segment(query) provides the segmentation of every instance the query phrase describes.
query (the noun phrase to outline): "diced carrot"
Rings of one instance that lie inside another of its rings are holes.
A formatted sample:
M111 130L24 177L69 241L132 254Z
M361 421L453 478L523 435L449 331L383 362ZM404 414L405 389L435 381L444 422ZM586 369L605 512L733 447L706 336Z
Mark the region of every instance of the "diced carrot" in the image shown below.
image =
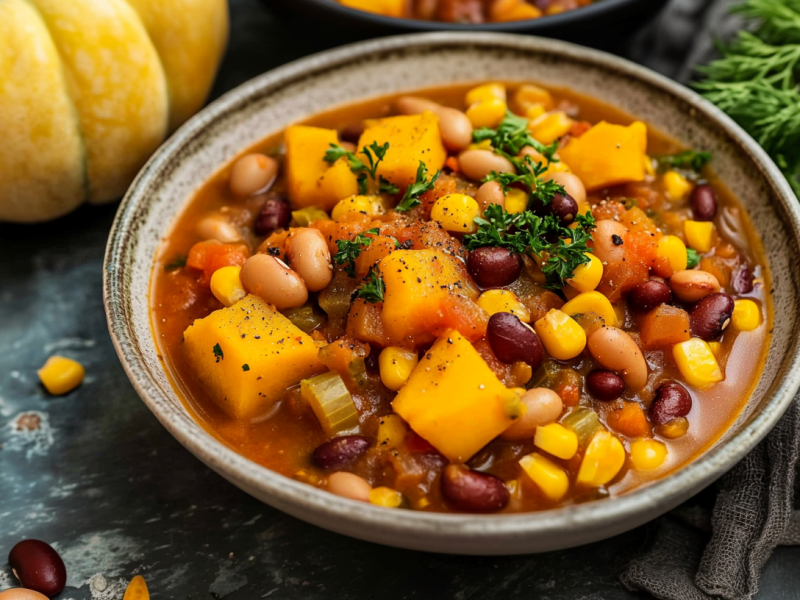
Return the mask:
M194 245L190 250L187 260L187 266L203 272L198 281L205 287L209 287L211 277L216 270L226 266L241 266L250 256L249 250L245 244L236 243L232 244L224 244L214 240L208 240Z
M630 231L643 231L654 232L658 229L653 221L638 206L634 206L625 212L619 219Z
M385 346L388 344L388 339L384 331L383 324L381 317L382 304L367 303L364 299L359 298L353 303L348 316L346 331L346 335L351 338L364 342Z
M625 213L626 209L622 203L615 201L604 201L592 207L592 213L596 220L615 219L619 219L620 216Z
M433 189L425 193L420 197L423 214L426 219L430 218L430 212L436 200L446 195L454 193L458 191L457 182L455 178L447 174L441 174L435 183Z
M356 278L362 278L366 276L372 266L397 248L397 246L395 238L381 235L375 236L370 236L372 240L368 246L364 247L355 262L356 270Z
M643 316L640 325L641 339L643 347L649 349L672 345L689 340L690 334L689 316L687 312L679 308L667 305L662 305Z
M638 262L628 262L626 254L626 260L615 264L606 266L604 271L603 278L595 290L603 294L613 303L617 301L626 293L642 282L648 279L648 267Z
M654 261L651 267L654 274L665 279L670 277L673 273L673 269L671 264L666 256L657 256Z
M660 233L641 230L631 230L624 236L625 256L626 262L638 263L645 266L648 270L656 265L658 243L661 237Z
M457 157L451 155L445 162L445 166L455 173L459 172L459 163Z
M607 417L607 425L615 431L623 435L631 437L644 437L650 434L650 426L641 405L637 402L627 402L626 400L621 408L615 409L610 412Z
M591 123L587 121L575 121L572 125L570 129L569 133L572 137L577 138L582 135L592 127Z
M319 358L325 365L328 369L337 373L346 381L352 381L352 377L349 369L350 365L354 360L368 356L370 349L368 345L352 338L343 337L321 348L319 352Z
M726 260L717 256L710 257L705 257L700 260L699 269L709 273L715 276L720 284L724 288L730 284L731 278L731 268L726 264Z

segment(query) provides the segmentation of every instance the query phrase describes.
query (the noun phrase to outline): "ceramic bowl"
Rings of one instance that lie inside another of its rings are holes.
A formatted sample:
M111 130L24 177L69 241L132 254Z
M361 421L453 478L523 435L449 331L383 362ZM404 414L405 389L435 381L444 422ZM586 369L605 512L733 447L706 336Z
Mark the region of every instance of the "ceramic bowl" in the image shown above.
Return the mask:
M617 534L657 517L693 495L735 465L769 431L786 409L800 385L798 317L800 210L788 184L762 149L722 112L687 89L648 70L612 56L565 43L507 34L447 32L401 36L362 43L305 58L260 76L223 96L182 127L144 167L122 202L110 235L105 261L104 294L110 332L121 361L140 397L175 438L209 467L246 492L291 515L333 531L382 544L429 551L472 554L511 554L552 550L587 543ZM280 475L246 459L214 439L190 417L170 383L156 350L150 325L149 288L153 258L166 233L195 190L243 148L301 118L336 105L393 92L443 84L488 79L535 81L571 88L621 108L690 146L712 151L717 172L743 202L763 240L774 279L774 314L778 316L766 364L748 405L733 426L698 459L665 478L613 498L538 513L486 516L390 510L345 499Z

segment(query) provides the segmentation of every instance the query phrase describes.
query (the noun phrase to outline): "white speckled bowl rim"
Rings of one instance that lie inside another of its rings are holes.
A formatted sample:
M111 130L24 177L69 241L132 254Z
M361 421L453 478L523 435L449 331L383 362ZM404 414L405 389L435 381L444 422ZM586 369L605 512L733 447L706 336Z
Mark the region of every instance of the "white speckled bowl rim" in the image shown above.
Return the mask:
M729 470L767 434L788 407L800 384L797 302L800 276L793 266L800 251L800 209L788 184L764 151L725 114L692 92L666 78L620 58L555 40L506 34L445 32L398 36L360 43L305 58L256 78L220 98L182 127L147 163L124 198L111 231L104 266L104 297L111 337L128 376L145 403L175 438L208 466L245 491L279 509L316 525L369 541L413 549L470 554L510 554L551 550L603 539L642 524L679 504ZM241 150L292 121L332 105L406 89L492 78L561 84L614 104L691 146L713 150L715 170L740 197L761 234L773 274L776 326L763 374L744 413L721 439L698 459L665 478L614 498L536 513L482 516L385 509L344 499L280 475L249 460L212 438L187 412L169 382L154 345L149 318L149 285L153 256L167 231L195 189Z

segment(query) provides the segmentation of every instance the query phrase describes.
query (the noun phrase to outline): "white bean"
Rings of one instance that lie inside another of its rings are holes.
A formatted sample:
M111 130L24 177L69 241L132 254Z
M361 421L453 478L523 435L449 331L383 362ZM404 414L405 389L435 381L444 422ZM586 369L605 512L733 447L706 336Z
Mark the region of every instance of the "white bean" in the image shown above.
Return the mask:
M628 387L635 391L641 390L647 384L648 369L647 364L639 348L629 334L619 328L603 326L595 331L588 339L588 347L591 354L598 363L605 368L617 372L623 379Z
M329 247L323 235L319 230L310 228L303 228L291 235L286 242L286 256L293 270L297 272L303 279L308 290L314 292L325 288L330 282L333 276L333 271Z
M243 238L240 231L226 219L220 215L211 215L201 220L196 227L196 233L205 240L216 240L222 243L232 243L242 241Z
M466 114L456 109L442 106L432 101L422 98L410 96L406 96L398 99L395 105L401 114L410 115L420 114L426 111L434 112L439 119L440 134L443 142L447 149L453 152L457 152L467 148L472 141L473 126Z
M252 153L240 157L232 166L229 183L231 191L237 196L244 197L267 191L277 177L278 171L278 162L273 158L260 153Z
M515 169L512 163L507 159L488 150L478 149L466 150L459 155L459 168L464 175L469 179L475 181L481 181L492 172L502 173L516 173Z
M720 283L714 275L705 271L699 270L684 270L674 273L669 280L669 284L674 294L679 300L689 303L694 303L711 294L719 292L721 288Z
M334 494L347 498L360 501L369 502L369 495L372 488L370 484L362 478L354 474L342 471L331 474L328 478L328 491Z
M545 425L555 422L561 414L563 407L563 403L559 395L552 390L545 388L534 388L525 392L521 398L522 403L526 405L527 409L526 413L501 434L501 438L512 441L516 441L534 437L537 426Z
M240 278L243 286L247 292L258 296L279 310L302 306L308 301L308 291L302 278L279 259L267 254L256 254L248 259L244 264L240 273Z
M595 230L592 235L593 241L594 255L605 264L613 264L621 262L625 256L624 238L627 232L627 228L622 224L613 220L606 219L597 221Z

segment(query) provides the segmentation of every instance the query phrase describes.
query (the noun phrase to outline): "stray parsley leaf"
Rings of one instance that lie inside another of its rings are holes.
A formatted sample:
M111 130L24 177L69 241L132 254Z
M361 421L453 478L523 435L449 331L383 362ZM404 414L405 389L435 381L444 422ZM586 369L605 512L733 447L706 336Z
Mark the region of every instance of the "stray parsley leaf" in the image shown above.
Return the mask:
M213 353L216 358L215 362L219 363L220 359L224 359L224 354L219 344L220 343L218 343L214 345L213 349Z
M385 289L384 282L379 272L375 269L371 268L364 282L357 290L357 297L365 299L368 303L376 303L383 302Z
M513 183L521 183L527 188L530 194L537 197L544 206L549 205L556 193L566 194L564 187L552 180L544 181L540 176L548 169L541 162L534 164L531 156L526 156L522 159L513 159L514 164L517 170L517 174L492 172L482 181L498 181L505 192Z
M695 249L687 248L687 269L692 269L698 265L700 261L700 258L698 254Z
M355 261L362 251L362 247L366 247L371 244L372 238L366 236L366 234L379 235L379 228L373 228L363 233L357 234L353 240L337 240L338 251L334 256L334 261L338 264L345 264L344 271L351 277L355 277Z
M711 152L699 152L690 150L671 155L667 155L656 157L656 159L659 170L666 170L671 168L684 169L689 169L699 174L705 166L711 159Z
M369 147L365 146L360 150L366 159L366 163L353 153L336 144L331 143L324 157L325 161L332 164L341 158L345 157L352 172L357 175L357 179L360 194L367 194L367 177L379 183L379 193L385 193L394 194L399 193L399 189L381 176L378 181L377 172L378 166L385 156L390 146L389 141L380 146L374 141Z
M242 370L245 371L245 372L250 370L250 368L248 364L244 364L243 366L242 364Z
M164 266L164 272L171 272L186 266L188 256L179 254L174 257L172 261Z
M420 161L417 171L415 182L407 187L403 197L395 209L400 212L405 212L420 204L419 196L432 189L439 176L441 171L437 171L429 181L427 181L427 175L428 169L424 162Z
M558 147L557 141L549 145L544 145L530 135L527 129L528 119L518 116L507 110L506 115L495 131L489 128L481 128L473 131L473 140L478 143L489 140L495 152L508 158L517 156L524 147L529 146L541 154L550 162L559 162L553 157Z

